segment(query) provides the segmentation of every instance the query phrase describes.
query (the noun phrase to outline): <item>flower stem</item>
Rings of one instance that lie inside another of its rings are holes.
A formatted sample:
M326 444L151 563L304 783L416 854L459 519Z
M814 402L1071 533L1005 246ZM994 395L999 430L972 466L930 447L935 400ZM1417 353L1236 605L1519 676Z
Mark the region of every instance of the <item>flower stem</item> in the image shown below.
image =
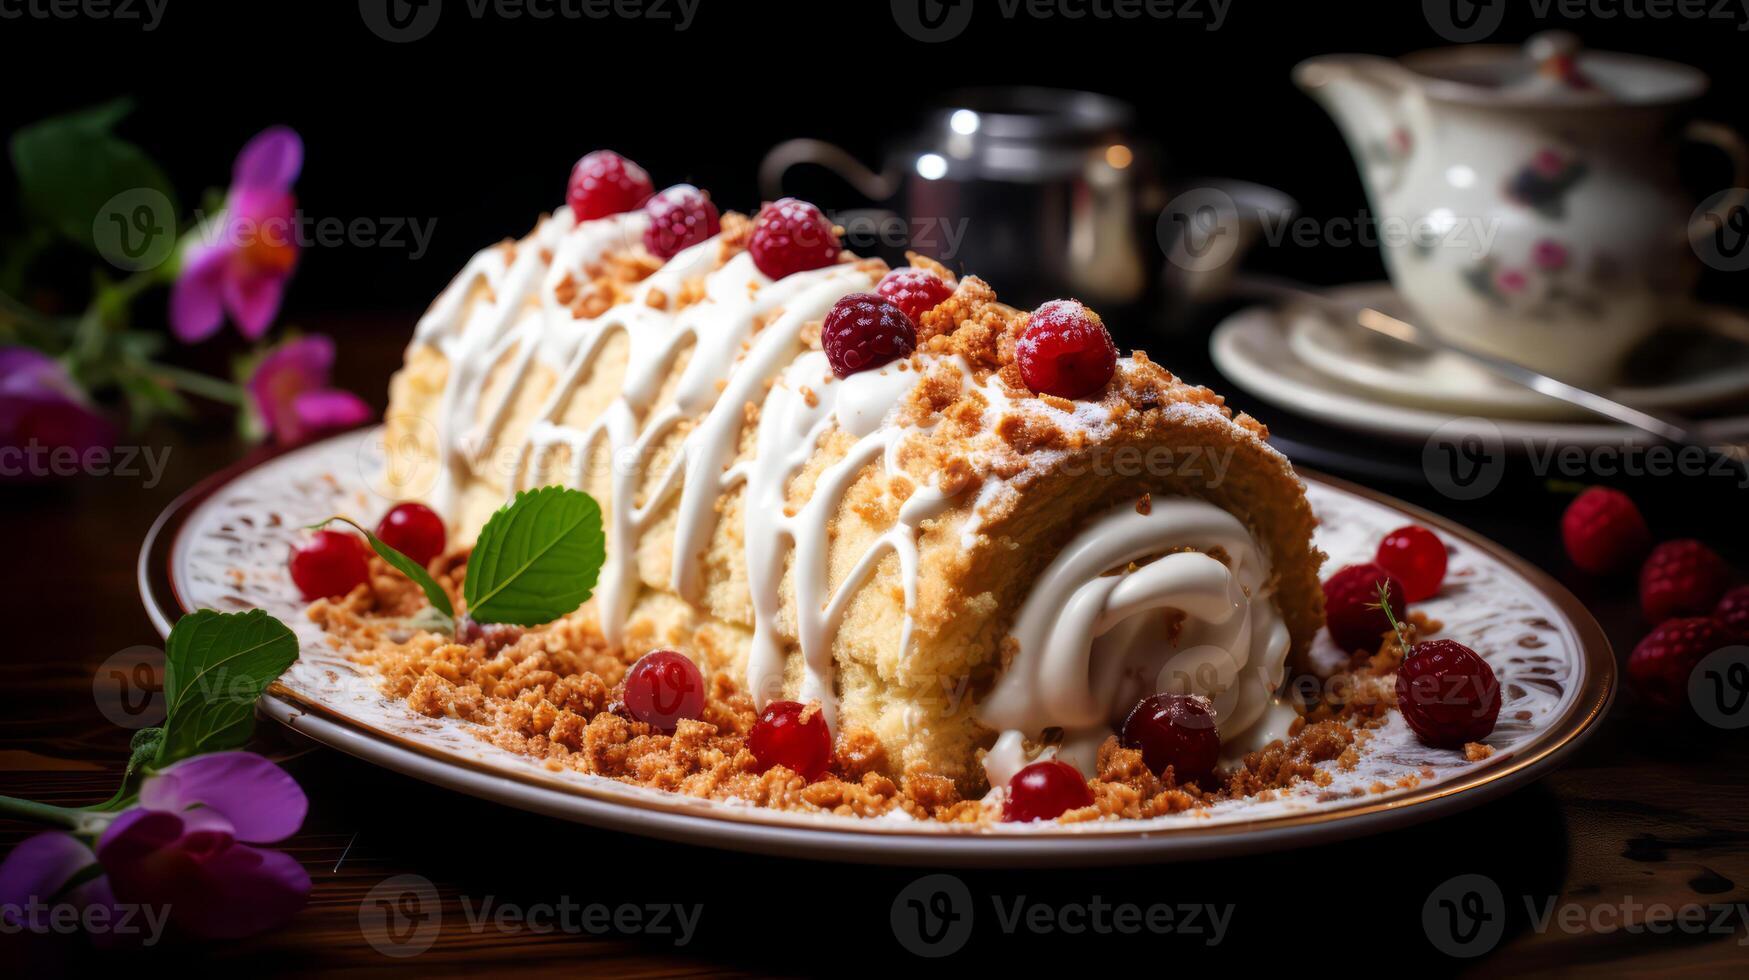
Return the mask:
M85 829L90 818L81 811L12 797L0 796L0 814L25 820L50 823L77 830Z
M234 406L242 406L245 402L245 392L241 386L218 378L170 365L150 361L145 367L146 371L182 391Z

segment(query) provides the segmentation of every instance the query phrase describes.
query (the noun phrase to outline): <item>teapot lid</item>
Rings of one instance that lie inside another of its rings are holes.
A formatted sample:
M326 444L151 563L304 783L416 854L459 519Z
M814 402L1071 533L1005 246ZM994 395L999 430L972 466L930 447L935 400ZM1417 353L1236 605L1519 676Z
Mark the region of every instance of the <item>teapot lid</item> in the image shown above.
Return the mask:
M1466 45L1427 50L1404 56L1401 66L1420 76L1429 97L1446 101L1525 106L1572 107L1660 106L1689 101L1701 95L1709 85L1707 75L1692 66L1639 55L1583 49L1577 38L1567 32L1553 31L1533 35L1521 48L1507 45Z

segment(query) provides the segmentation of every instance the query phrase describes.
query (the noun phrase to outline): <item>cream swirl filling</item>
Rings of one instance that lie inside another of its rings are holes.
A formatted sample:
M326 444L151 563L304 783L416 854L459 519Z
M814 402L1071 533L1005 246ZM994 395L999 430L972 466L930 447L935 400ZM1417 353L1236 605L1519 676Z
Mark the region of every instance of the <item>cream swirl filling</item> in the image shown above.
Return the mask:
M1010 631L1017 651L978 712L980 722L1002 733L984 764L991 785L1003 786L1029 761L1024 742L1039 740L1047 729L1061 730L1061 742L1048 751L1091 776L1099 747L1140 698L1156 693L1192 693L1210 698L1227 761L1284 736L1296 713L1276 697L1290 643L1289 632L1267 591L1270 568L1251 535L1235 516L1209 502L1191 498L1155 499L1146 514L1127 503L1095 519L1060 552L1032 587Z

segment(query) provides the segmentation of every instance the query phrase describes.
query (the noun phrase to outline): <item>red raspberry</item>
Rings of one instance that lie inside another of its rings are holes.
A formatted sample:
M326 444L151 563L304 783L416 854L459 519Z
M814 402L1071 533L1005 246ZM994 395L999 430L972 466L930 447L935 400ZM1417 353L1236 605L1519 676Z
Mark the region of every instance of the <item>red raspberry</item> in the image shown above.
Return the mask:
M1492 732L1501 706L1501 689L1491 666L1470 648L1452 640L1442 639L1415 644L1399 669L1396 682L1397 704L1407 723L1423 743L1436 748L1460 748L1466 743L1479 741Z
M876 287L876 292L896 304L914 323L920 320L923 314L939 305L954 293L954 288L934 273L927 270L913 267L905 267L892 270L885 274Z
M293 547L289 560L290 575L306 601L345 595L368 580L369 572L367 546L363 538L355 534L331 530L320 530L306 541Z
M1410 525L1395 530L1383 538L1376 553L1375 562L1395 576L1402 583L1405 602L1423 601L1437 594L1447 569L1447 550L1435 532L1417 525Z
M1069 399L1076 399L1097 393L1109 383L1115 371L1117 351L1100 317L1075 300L1054 300L1044 304L1030 314L1026 328L1016 348L1022 379L1034 391Z
M916 329L906 313L892 302L873 294L861 293L845 296L837 301L824 319L821 335L822 347L836 376L842 379L859 372L876 368L911 354L915 347Z
M763 772L781 764L812 782L824 774L830 763L832 749L831 738L824 716L817 705L806 705L793 701L774 701L767 706L758 718L747 740L748 747L757 762L757 771Z
M763 207L756 219L747 245L756 267L774 281L794 273L826 267L835 263L841 250L840 243L831 223L814 205L794 198L784 198Z
M1084 777L1073 765L1054 759L1031 763L1022 769L1011 780L1003 807L1003 820L1009 822L1027 822L1053 819L1070 810L1093 805L1093 796Z
M667 259L686 248L704 241L720 232L720 218L718 210L706 193L691 185L680 184L669 188L651 198L644 207L650 222L643 239L646 250L656 257Z
M1715 620L1705 617L1668 619L1653 630L1636 646L1628 661L1627 674L1635 689L1652 704L1662 709L1677 709L1687 702L1690 675L1699 661L1716 650L1733 644L1737 639Z
M628 714L662 732L673 734L680 719L697 719L702 716L706 698L702 674L692 660L676 651L656 650L644 655L628 671L624 680L622 701Z
M1730 572L1724 561L1706 545L1695 539L1680 539L1659 544L1647 558L1641 569L1639 587L1642 612L1647 622L1655 624L1676 616L1707 616L1730 585Z
M1728 592L1723 596L1714 610L1713 616L1725 630L1731 633L1744 642L1749 643L1749 586L1741 586Z
M422 504L409 502L396 505L382 519L375 531L377 538L423 567L444 551L447 537L442 519L430 508Z
M1405 592L1400 582L1378 563L1347 565L1324 582L1327 626L1332 639L1344 653L1363 651L1370 653L1378 649L1384 635L1392 630L1391 622L1384 609L1379 608L1379 585L1384 583L1389 589L1390 613L1400 619L1406 615Z
M1121 738L1123 746L1142 750L1144 762L1150 770L1163 776L1169 765L1178 784L1194 782L1205 788L1212 788L1221 744L1211 703L1205 698L1193 695L1157 694L1140 700L1124 721Z
M1575 566L1590 574L1603 575L1625 571L1635 565L1651 547L1651 535L1643 517L1631 499L1621 492L1603 487L1591 487L1583 492L1570 503L1562 517L1562 534L1567 554Z
M596 150L582 157L573 168L567 191L567 201L578 221L600 218L637 209L648 199L653 191L653 183L642 168L618 154L608 150Z

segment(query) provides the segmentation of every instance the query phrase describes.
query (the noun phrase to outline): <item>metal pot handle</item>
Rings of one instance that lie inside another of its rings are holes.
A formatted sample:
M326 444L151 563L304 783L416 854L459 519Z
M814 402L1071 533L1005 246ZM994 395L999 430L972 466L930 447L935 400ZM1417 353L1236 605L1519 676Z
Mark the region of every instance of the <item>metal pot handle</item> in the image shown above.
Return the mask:
M788 170L799 164L812 163L826 168L872 201L886 201L896 193L899 185L899 175L890 172L876 173L847 151L829 142L810 138L796 138L781 143L769 150L759 165L758 180L763 200L775 200L783 196L783 179Z

